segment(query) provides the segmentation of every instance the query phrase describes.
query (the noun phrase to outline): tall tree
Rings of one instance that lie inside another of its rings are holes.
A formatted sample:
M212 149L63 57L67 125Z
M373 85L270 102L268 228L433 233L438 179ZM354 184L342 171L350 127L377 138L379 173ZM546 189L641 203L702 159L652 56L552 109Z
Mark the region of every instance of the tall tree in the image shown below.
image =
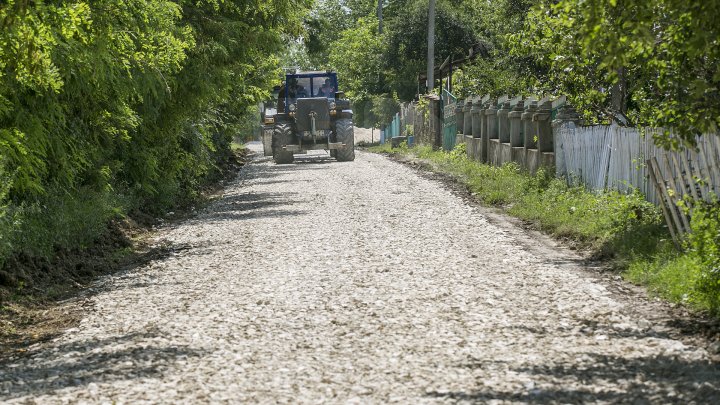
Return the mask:
M316 6L306 20L305 44L312 64L317 68L322 68L328 66L330 53L340 33L348 29L353 28L359 19L371 15L376 11L377 3L373 0L317 0Z
M716 130L720 121L720 42L716 41L720 34L720 3L700 0L661 0L650 2L634 0L562 0L558 2L543 1L529 14L525 35L516 36L519 53L530 54L550 68L550 74L537 84L550 91L568 93L585 111L587 116L602 119L614 117L618 110L625 110L633 123L675 128L681 137L662 137L668 146L677 146L681 141L692 144L695 134Z
M87 213L106 210L95 223L102 229L106 218L136 207L162 210L199 192L200 185L216 172L218 164L228 155L230 139L241 126L249 107L267 96L271 81L275 81L278 57L285 37L298 37L311 0L94 0L43 1L7 0L0 7L0 180L0 264L8 251L39 246L36 239L48 234L45 252L54 249L56 232L73 233L69 222L85 227ZM85 210L68 210L83 203ZM42 224L43 229L27 228L33 224ZM76 238L68 237L63 241L73 244Z
M385 35L386 47L383 56L384 68L389 85L398 95L401 100L409 100L413 99L417 91L418 82L417 77L425 72L428 47L427 34L428 6L426 1L408 2L402 12L387 18L387 31ZM438 2L436 11L435 50L435 60L437 65L450 55L462 55L477 42L477 38L469 25L462 19L460 14L446 2Z

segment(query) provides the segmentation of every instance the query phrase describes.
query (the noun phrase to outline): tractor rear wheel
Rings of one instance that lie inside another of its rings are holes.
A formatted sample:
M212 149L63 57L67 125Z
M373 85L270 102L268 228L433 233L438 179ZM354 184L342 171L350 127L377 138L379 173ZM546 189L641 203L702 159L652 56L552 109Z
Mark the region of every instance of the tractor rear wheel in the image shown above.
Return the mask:
M276 124L273 130L272 139L272 147L273 159L276 164L288 164L293 162L294 157L292 152L283 149L284 146L292 143L292 127L288 124Z
M354 139L353 124L351 119L339 119L336 124L336 136L337 142L347 145L341 149L337 149L336 156L337 161L343 162L348 161L352 161L355 159L354 146Z

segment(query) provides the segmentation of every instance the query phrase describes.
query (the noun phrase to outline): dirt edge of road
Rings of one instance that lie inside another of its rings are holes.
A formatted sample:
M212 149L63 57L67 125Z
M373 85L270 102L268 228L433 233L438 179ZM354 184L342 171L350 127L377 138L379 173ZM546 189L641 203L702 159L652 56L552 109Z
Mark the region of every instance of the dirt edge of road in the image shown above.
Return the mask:
M591 252L579 250L569 242L554 238L531 224L509 215L500 208L490 207L481 203L458 178L437 169L430 160L390 153L384 155L390 159L413 169L422 177L439 182L448 190L484 215L490 223L504 230L526 250L553 263L554 265L567 270L579 272L595 280L609 291L614 299L624 304L632 315L645 318L654 324L655 331L684 343L707 348L715 361L720 361L720 321L705 314L693 312L684 307L653 296L644 287L625 281L619 273L611 269L610 264L605 261L591 259Z
M59 251L55 260L50 261L21 254L11 258L8 265L32 281L26 285L22 283L22 288L0 287L0 362L9 357L24 354L30 346L55 338L64 331L77 325L87 311L92 309L91 297L98 292L95 281L104 276L128 270L172 254L172 249L165 246L150 246L149 241L158 231L156 225L170 225L193 217L197 211L191 207L183 207L161 218L154 218L142 213L120 220L109 223L106 232L89 248L82 250ZM202 192L198 205L205 205L212 201L252 158L251 152L241 148L223 171L218 181L207 186Z

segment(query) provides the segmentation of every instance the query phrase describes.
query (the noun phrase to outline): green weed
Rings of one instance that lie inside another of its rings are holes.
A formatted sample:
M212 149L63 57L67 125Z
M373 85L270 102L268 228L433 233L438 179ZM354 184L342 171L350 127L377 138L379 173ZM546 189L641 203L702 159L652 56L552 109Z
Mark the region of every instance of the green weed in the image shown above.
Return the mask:
M626 279L637 284L646 285L654 293L674 302L679 302L692 305L700 310L704 307L696 300L691 300L699 275L699 264L694 257L677 252L660 256L654 257L647 260L638 259L630 263L624 273Z
M244 144L244 143L234 141L230 144L230 148L233 152L237 152L245 149L246 148Z
M84 248L92 244L105 230L109 221L122 215L126 210L126 201L122 196L110 191L101 191L85 190L79 193L71 194L58 189L32 203L26 202L18 206L10 204L6 205L0 219L0 264L12 253L23 252L32 256L51 258L57 249L65 249Z

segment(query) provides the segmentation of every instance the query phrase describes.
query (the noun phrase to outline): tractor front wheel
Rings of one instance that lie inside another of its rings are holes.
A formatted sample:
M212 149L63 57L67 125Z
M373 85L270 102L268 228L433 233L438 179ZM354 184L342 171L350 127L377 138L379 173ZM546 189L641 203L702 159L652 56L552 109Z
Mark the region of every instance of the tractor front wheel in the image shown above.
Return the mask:
M284 146L292 143L292 127L288 124L276 124L273 130L272 139L272 149L273 159L276 164L288 164L293 162L294 157L292 152L283 149Z
M340 162L352 161L355 159L354 146L354 134L353 123L351 119L339 119L336 124L336 137L338 142L346 145L344 148L336 150L336 159Z

